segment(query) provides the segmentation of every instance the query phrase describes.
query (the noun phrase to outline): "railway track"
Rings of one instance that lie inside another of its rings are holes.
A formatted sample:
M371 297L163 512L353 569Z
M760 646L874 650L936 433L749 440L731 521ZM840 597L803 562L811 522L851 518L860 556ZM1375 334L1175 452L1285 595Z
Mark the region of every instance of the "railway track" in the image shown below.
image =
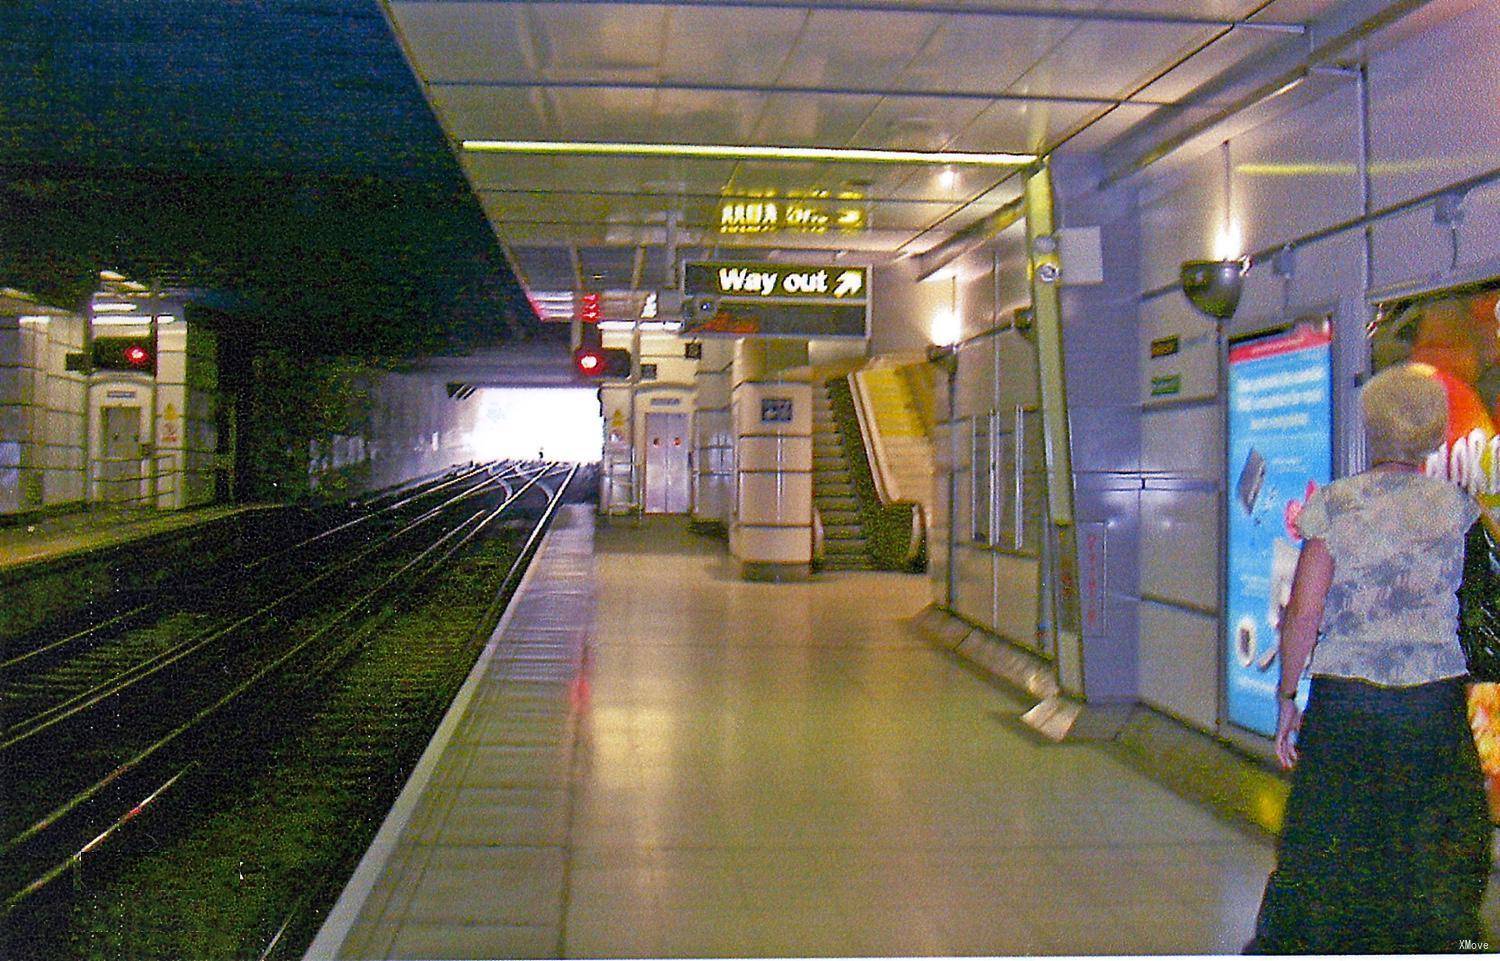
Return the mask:
M227 756L245 753L243 739L289 698L304 698L357 647L384 605L425 581L483 531L510 515L533 487L555 506L572 476L572 468L542 464L492 464L385 497L322 531L241 565L166 617L115 616L82 631L40 643L0 665L0 764L7 772L6 802L0 816L0 892L8 930L25 929L31 908L56 900L57 881L129 833L129 824L209 770L222 781Z

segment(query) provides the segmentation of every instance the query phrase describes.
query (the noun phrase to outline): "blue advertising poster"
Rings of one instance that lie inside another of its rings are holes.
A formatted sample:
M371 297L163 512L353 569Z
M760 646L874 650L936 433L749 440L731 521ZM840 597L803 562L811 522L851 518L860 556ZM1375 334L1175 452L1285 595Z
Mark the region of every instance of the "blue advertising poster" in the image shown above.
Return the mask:
M1228 391L1226 671L1228 719L1238 726L1266 736L1274 735L1277 716L1276 689L1279 677L1278 630L1302 543L1294 525L1306 497L1331 479L1332 461L1331 337L1326 329L1301 328L1235 344L1229 352ZM1300 696L1305 705L1306 682Z

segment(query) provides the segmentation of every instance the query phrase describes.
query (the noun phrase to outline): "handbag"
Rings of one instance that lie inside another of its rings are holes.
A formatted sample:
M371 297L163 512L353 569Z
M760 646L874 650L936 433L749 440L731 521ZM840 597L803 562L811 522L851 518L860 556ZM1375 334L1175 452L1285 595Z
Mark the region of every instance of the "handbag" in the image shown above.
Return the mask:
M1486 515L1469 529L1465 542L1463 575L1459 592L1459 639L1472 680L1481 683L1500 682L1500 546L1490 518Z

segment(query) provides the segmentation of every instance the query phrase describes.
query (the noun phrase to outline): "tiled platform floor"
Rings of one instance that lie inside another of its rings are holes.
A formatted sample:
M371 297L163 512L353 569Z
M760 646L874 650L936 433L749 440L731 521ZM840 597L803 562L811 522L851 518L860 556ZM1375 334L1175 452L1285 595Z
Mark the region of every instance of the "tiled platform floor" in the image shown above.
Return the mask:
M676 520L606 526L576 507L560 523L456 726L399 838L391 821L367 866L363 866L308 957L361 958L819 956L1231 953L1247 940L1271 849L1138 775L1097 747L1041 745L1013 722L1024 705L976 677L902 627L927 599L923 578L881 573L832 574L810 584L758 584L738 581L720 543L682 533Z

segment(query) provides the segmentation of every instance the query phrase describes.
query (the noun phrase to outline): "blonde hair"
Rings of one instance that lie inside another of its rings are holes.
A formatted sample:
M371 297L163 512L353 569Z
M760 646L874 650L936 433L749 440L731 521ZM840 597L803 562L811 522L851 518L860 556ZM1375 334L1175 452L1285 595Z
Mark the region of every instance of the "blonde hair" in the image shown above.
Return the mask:
M1361 400L1370 462L1400 461L1420 464L1446 441L1448 427L1448 402L1446 390L1430 366L1419 363L1407 363L1391 367L1374 376L1362 389Z

